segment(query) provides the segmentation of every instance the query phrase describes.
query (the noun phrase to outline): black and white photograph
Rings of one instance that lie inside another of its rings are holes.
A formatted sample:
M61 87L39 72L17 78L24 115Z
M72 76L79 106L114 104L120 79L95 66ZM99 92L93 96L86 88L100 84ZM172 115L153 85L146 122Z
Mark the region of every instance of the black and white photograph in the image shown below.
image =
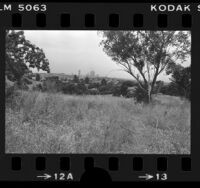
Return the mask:
M5 153L46 154L191 154L191 148L191 31L167 30L5 30Z

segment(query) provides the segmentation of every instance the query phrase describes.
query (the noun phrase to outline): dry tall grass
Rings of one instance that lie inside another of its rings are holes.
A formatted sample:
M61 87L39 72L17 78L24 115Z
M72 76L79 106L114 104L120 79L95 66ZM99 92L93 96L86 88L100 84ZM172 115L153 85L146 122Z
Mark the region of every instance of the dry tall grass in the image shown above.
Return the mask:
M35 92L28 92L22 91L12 101L6 104L6 153L118 153L141 154L190 154L190 102L179 100L179 98L163 96L158 97L159 103L149 105L135 104L133 100L123 98L108 96L71 96L59 94L54 94Z

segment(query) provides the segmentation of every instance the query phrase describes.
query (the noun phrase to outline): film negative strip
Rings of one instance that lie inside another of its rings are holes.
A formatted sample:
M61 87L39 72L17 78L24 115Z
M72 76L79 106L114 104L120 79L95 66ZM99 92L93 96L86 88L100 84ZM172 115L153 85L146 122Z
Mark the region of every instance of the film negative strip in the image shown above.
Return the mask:
M94 180L98 182L105 181L141 182L200 181L199 142L200 125L199 116L199 105L200 87L198 82L200 38L200 3L76 3L55 2L35 3L8 3L0 2L0 59L1 67L0 82L1 86L0 95L1 107L0 156L0 181L52 181L63 182L90 181Z

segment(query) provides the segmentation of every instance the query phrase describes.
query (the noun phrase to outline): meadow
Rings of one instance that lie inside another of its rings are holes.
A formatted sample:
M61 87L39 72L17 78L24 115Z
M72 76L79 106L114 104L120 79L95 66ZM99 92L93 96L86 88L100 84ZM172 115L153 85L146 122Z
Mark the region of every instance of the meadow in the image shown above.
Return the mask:
M36 91L18 91L16 96L6 102L6 108L5 113L6 121L5 125L6 129L6 153L105 153L144 154L190 154L190 102L177 97L160 95L156 96L154 104L141 104L135 103L133 99L120 97L93 95L79 96L67 95L56 93L44 93Z

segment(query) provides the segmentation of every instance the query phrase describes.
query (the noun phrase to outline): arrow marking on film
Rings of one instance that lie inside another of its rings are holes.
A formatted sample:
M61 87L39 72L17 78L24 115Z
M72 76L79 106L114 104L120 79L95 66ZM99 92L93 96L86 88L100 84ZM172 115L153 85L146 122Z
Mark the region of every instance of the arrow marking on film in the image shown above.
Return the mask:
M44 178L45 180L51 178L51 175L45 173L44 175L38 176L36 177L40 178Z
M151 178L155 177L149 174L145 174L145 176L139 176L139 178L142 178L146 180L153 179Z

